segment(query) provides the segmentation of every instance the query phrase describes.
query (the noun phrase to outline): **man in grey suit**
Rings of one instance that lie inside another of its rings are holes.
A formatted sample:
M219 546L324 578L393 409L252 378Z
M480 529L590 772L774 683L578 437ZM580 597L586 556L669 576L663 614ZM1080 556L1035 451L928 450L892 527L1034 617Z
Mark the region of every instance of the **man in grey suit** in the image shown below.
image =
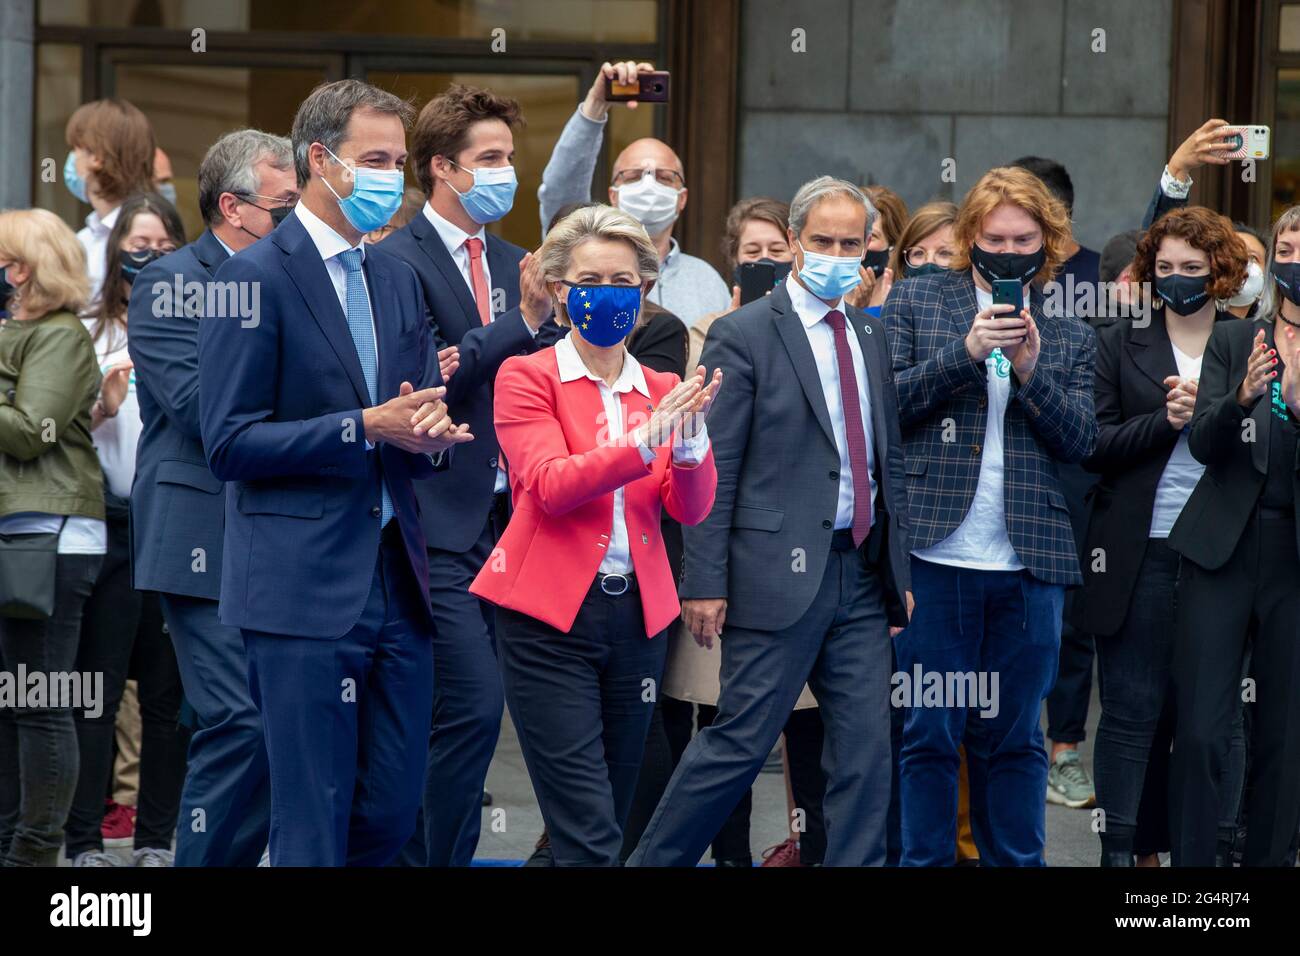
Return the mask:
M807 681L819 702L826 735L826 866L883 865L891 777L889 709L892 636L909 618L909 522L900 434L888 346L882 324L843 300L859 280L859 264L877 211L852 183L823 176L802 186L791 203L789 240L795 251L794 270L770 295L718 320L710 329L701 362L725 370L717 429L710 429L719 479L714 509L700 526L684 529L683 617L698 643L709 648L721 638L721 691L716 719L690 743L628 865L695 865L740 797L751 786Z

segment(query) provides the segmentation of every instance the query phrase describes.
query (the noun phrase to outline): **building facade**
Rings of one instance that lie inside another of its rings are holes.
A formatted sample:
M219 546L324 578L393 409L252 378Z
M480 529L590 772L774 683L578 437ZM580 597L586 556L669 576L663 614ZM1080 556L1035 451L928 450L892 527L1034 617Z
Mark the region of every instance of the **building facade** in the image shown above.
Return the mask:
M199 230L195 177L202 154L221 132L247 124L286 134L296 105L316 83L348 76L361 77L421 103L452 81L485 84L520 99L528 124L517 136L518 210L500 228L509 240L532 247L540 237L535 190L552 145L604 59L649 60L673 72L672 102L667 106L615 111L593 186L601 197L613 156L630 140L651 134L667 139L684 157L691 197L679 234L686 249L717 262L725 210L740 196L766 194L788 198L801 181L822 172L895 188L912 207L931 198L958 199L987 168L1030 153L1065 162L1075 182L1075 227L1081 243L1099 247L1112 233L1136 226L1171 148L1210 116L1273 127L1273 158L1257 167L1200 170L1194 197L1263 228L1300 193L1300 4L1274 0L749 0L4 0L0 14L0 205L49 207L77 225L87 212L60 183L66 118L80 102L109 95L128 98L148 115L174 167L182 212L192 235Z

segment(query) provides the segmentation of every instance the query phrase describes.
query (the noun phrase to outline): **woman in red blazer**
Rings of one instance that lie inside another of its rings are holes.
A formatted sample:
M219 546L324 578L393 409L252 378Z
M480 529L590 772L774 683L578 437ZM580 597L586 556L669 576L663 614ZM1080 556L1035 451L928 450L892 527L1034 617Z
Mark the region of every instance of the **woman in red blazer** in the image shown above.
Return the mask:
M506 698L551 840L555 865L616 865L666 653L666 627L679 613L675 582L660 533L661 507L681 523L698 524L712 507L717 478L704 421L721 382L720 370L706 387L703 367L686 381L643 367L627 351L623 341L635 326L643 296L658 275L658 254L639 222L608 205L580 208L550 230L539 254L541 268L556 304L556 320L571 330L554 348L505 361L495 383L495 432L508 465L514 511L502 538L469 590L497 607L496 640Z

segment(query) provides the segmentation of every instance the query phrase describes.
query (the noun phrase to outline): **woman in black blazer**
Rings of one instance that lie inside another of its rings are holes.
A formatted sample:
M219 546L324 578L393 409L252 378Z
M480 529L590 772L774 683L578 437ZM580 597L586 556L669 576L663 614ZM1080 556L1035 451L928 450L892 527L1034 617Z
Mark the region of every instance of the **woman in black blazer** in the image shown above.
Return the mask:
M1100 332L1094 388L1099 429L1096 449L1084 465L1102 476L1093 493L1083 561L1084 586L1073 603L1072 624L1096 636L1102 706L1094 756L1097 804L1105 812L1101 863L1106 866L1133 866L1134 835L1149 762L1162 773L1164 763L1152 749L1170 694L1170 672L1175 651L1174 602L1179 560L1165 540L1204 469L1188 449L1189 429L1203 352L1219 320L1235 321L1230 313L1217 311L1215 300L1231 297L1247 276L1247 254L1226 218L1203 207L1187 207L1163 216L1139 242L1133 269L1134 281L1153 284L1157 294L1147 315L1138 320L1122 318Z
M1215 864L1216 825L1223 796L1219 783L1233 711L1242 699L1254 699L1251 775L1246 814L1249 823L1243 865L1295 866L1294 840L1300 818L1300 563L1295 511L1300 479L1297 443L1300 400L1300 207L1292 207L1275 223L1268 266L1272 278L1256 320L1222 323L1209 339L1190 437L1190 449L1207 468L1168 540L1184 559L1177 591L1178 640L1174 668L1177 719L1170 782L1174 815L1174 865L1199 866ZM1238 684L1248 632L1252 634L1252 686Z

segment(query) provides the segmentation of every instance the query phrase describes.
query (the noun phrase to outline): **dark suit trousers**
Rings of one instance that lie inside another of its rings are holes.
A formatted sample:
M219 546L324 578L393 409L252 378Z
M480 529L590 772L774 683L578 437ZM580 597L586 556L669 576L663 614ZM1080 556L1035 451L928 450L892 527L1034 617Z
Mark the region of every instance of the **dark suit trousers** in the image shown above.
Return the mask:
M631 804L667 650L666 633L646 638L639 594L635 589L618 596L605 595L594 583L567 635L532 617L502 608L497 609L498 652L506 700L550 839L556 866L617 866L622 842L622 832Z
M271 778L270 863L274 866L381 866L391 861L414 830L427 756L433 677L432 644L420 593L394 525L389 526L377 556L369 597L355 626L339 639L304 638L244 630L251 697L262 714Z
M1292 844L1300 817L1300 631L1300 593L1295 584L1300 575L1294 519L1250 519L1233 554L1222 568L1210 572L1184 559L1177 594L1178 633L1173 668L1177 715L1171 770L1172 862L1178 866L1214 866L1219 823L1233 794L1223 792L1233 726L1242 698L1242 660L1251 623L1255 625L1252 668L1255 681L1254 728L1246 811L1247 833L1243 865L1294 866Z
M159 594L163 614L169 629L187 699L197 716L197 727L190 741L188 767L181 799L181 815L176 837L176 866L256 866L267 844L270 822L270 775L260 715L249 693L247 660L241 631L219 622L217 601L181 595Z
M468 592L471 582L488 561L507 519L503 494L495 504L476 543L465 553L428 549L429 595L435 619L434 652L434 701L422 812L425 866L469 866L473 858L480 834L483 787L500 732L504 698L494 646L494 608Z
M827 782L823 806L826 836L826 866L884 865L886 849L886 821L890 795L889 691L891 658L882 582L857 551L830 552L820 588L808 610L791 628L773 632L727 626L722 637L721 691L717 718L691 741L628 866L694 866L753 781L791 715L804 683L808 683L819 702L825 738L823 761Z

